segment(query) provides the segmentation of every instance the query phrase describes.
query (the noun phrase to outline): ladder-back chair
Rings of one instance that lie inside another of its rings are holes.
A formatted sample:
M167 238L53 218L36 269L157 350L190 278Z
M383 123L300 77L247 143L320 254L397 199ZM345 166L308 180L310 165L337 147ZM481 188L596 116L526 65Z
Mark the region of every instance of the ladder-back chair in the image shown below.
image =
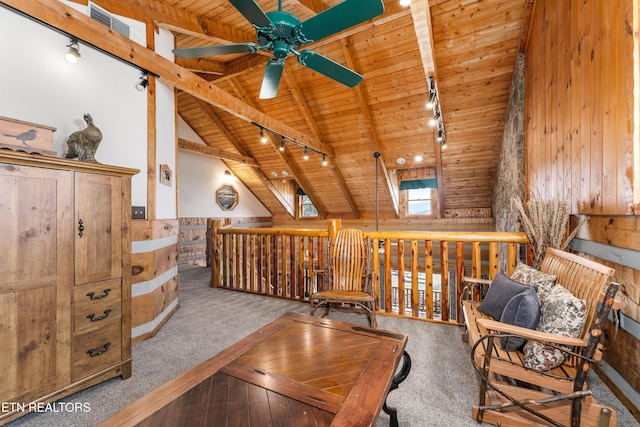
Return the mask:
M311 286L310 301L312 309L311 314L315 315L317 308L324 307L325 311L321 317L326 316L332 308L350 311L363 312L368 315L371 327L376 328L374 299L372 289L371 254L371 240L364 237L359 229L342 229L337 232L336 236L329 249L329 266L328 270L315 271L316 279L316 286Z

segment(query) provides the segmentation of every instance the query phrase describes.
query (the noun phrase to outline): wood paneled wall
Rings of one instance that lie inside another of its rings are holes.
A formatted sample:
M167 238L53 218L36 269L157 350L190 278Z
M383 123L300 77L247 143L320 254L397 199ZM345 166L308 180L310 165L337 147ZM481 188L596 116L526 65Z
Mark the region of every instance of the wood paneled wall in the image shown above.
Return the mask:
M572 215L588 215L588 220L582 227L577 237L584 241L580 248L597 252L596 248L609 248L599 254L614 252L615 246L625 248L625 254L639 250L640 229L637 225L640 166L640 50L639 26L640 18L640 0L623 0L611 2L596 0L536 0L526 52L526 163L529 195L547 200L556 197L569 201ZM607 382L638 418L638 408L631 407L640 399L638 363L628 363L639 360L640 336L622 331L615 343L605 354L605 360L637 393L628 399L612 380ZM596 257L616 269L615 280L623 284L622 298L631 302L637 299L640 271L628 265L614 264ZM578 225L574 216L572 227Z
M634 134L634 106L640 94L634 91L634 71L638 66L637 45L634 49L633 6L638 0L605 1L537 0L535 6L527 52L527 99L526 146L529 188L534 194L546 199L557 196L570 201L573 214L630 214L634 212L633 190L638 180L633 171L634 157L638 156L637 130Z

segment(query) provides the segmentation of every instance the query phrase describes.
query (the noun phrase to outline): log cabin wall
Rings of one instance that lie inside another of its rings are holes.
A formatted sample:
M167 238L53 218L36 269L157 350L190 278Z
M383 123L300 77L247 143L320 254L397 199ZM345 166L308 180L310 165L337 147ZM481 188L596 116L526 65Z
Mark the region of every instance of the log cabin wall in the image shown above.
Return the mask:
M179 278L177 266L178 260L178 247L177 243L178 227L178 220L132 220L132 340L134 344L155 335L169 319L178 308L179 284Z
M530 195L546 200L556 197L569 201L573 215L589 216L570 248L613 266L616 270L615 280L623 284L622 328L613 346L606 354L600 373L638 418L640 404L640 317L635 313L639 298L640 270L640 229L638 221L638 183L637 164L640 151L638 71L640 67L639 42L640 0L628 0L609 2L590 0L579 2L568 0L536 0L526 54L526 99L527 117L525 131L527 176Z
M226 218L190 217L184 217L179 219L178 248L178 264L187 264L211 267L211 221L218 220L227 226L237 227L272 227L271 217L248 217Z

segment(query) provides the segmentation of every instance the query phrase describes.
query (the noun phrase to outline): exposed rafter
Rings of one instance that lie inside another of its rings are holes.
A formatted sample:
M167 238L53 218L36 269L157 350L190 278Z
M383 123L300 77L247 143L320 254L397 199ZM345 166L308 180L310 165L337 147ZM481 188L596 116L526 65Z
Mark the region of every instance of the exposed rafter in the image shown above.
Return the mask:
M259 164L251 157L238 154L208 146L208 145L198 143L179 138L178 141L178 148L184 150L220 159L222 160L236 162L248 165L254 167L259 167Z
M198 99L197 102L199 106L203 111L216 125L220 131L224 134L227 139L242 156L248 157L248 153L243 145L227 127L212 106L205 102ZM267 187L274 196L291 217L295 217L295 209L282 195L273 185ZM261 169L254 169L255 173L263 184L268 181L270 182L268 178ZM239 173L231 166L229 167L237 174Z
M311 191L312 187L305 174L290 157L288 150L281 151L277 148L280 146L280 140L276 140L275 136L269 133L267 137L277 155L281 158L293 174L298 184L305 192L317 210L320 218L326 218L327 214L327 210L325 206L317 196ZM232 81L233 86L236 93L247 102L251 102L244 91L241 86Z
M437 70L434 57L434 49L430 10L428 0L413 0L410 6L415 30L423 65L425 81L431 75L437 80ZM435 162L436 168L436 176L438 188L438 205L440 217L444 217L445 211L444 196L445 190L444 185L442 161L442 153L440 144L434 139ZM425 114L425 126L427 118Z
M376 134L372 114L365 93L366 82L363 82L354 89L362 114L364 120L366 124L366 128L371 140L372 148L372 152L381 152L381 145L377 133ZM382 167L382 172L384 176L385 186L393 203L396 218L399 214L399 204L397 195L394 190L388 170L384 165L384 160L381 155L379 160ZM358 69L349 46L347 39L341 39L342 49L345 56L347 66L353 69Z

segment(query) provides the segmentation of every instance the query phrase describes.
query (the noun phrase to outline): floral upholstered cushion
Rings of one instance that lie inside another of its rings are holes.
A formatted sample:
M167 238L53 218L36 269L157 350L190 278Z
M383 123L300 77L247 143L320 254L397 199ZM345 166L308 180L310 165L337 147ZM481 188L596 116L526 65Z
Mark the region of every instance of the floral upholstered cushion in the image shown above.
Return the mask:
M533 286L536 288L541 305L543 303L545 297L554 285L556 281L557 277L554 275L547 274L533 268L519 261L518 261L517 265L510 278L515 281L521 283Z
M551 288L541 305L541 315L537 330L548 333L575 338L580 338L585 325L587 305L585 301L575 297L561 285L557 284ZM540 342L530 340L524 345L525 367L541 370L550 369L562 364L565 359L565 353L559 349Z

